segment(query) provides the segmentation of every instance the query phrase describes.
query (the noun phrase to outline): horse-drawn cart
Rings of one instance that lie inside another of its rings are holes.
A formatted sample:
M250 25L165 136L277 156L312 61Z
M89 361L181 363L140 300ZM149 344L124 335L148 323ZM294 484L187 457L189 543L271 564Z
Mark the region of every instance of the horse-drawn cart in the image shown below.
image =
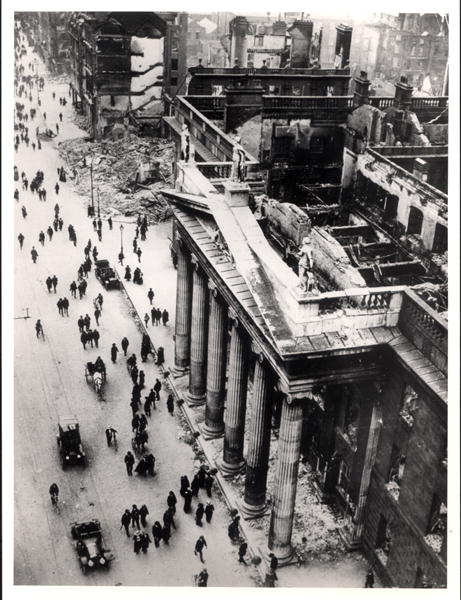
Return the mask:
M104 386L106 382L106 371L105 366L103 362L99 363L96 361L95 363L87 362L85 366L85 377L88 384L92 384L98 396L102 396L102 391Z

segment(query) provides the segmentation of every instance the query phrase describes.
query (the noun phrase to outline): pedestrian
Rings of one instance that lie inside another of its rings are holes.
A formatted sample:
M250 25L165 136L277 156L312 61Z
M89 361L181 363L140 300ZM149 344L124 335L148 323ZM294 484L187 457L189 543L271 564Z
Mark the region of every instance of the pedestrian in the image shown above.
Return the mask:
M243 541L240 545L238 553L239 557L239 562L244 564L246 565L247 564L244 558L248 548L248 546L247 542Z
M174 398L172 393L171 392L168 396L167 401L167 409L169 413L169 414L173 416L174 412Z
M44 336L43 327L41 323L40 319L38 319L35 325L36 333L36 337L39 338L40 336L41 335L44 340Z
M163 518L164 525L169 525L170 527L173 526L176 531L176 527L174 519L174 514L173 510L169 507L164 513Z
M141 258L142 252L141 248L138 248L136 254L137 252L138 259L139 264L141 262Z
M59 116L60 122L62 122L63 116L61 112L60 111Z
M142 537L142 533L139 528L139 524L138 529L134 532L133 536L134 548L134 552L135 554L139 554L139 552L141 549Z
M138 369L136 365L134 365L131 369L130 373L133 384L138 385L137 383L138 373ZM140 396L139 397L140 399Z
M97 326L99 326L99 319L101 315L101 312L98 307L97 309L96 307L96 311L95 309L94 314Z
M117 433L117 431L111 427L107 427L109 428L106 428L105 432L107 443L108 446L110 447L112 443L112 438L115 437L113 432Z
M59 194L59 190L60 186L59 185L57 181L54 187L55 187L55 193L58 195Z
M120 529L122 529L122 527L124 527L126 532L127 537L130 537L129 530L129 528L131 520L131 514L129 510L130 509L126 509L121 518L121 525Z
M157 349L157 359L155 364L158 366L160 366L165 362L164 353L164 348L161 346L160 345Z
M118 259L119 263L123 266L124 255L123 252L120 252L118 255Z
M125 272L124 279L129 282L130 280L131 282L131 269L129 265L126 265L125 270Z
M140 508L139 510L141 521L142 526L145 527L146 527L147 523L146 519L149 512L147 507L144 503Z
M208 472L205 477L204 487L205 487L207 494L207 495L210 499L212 495L212 488L214 481L214 477Z
M132 427L132 432L137 432L139 427L139 415L137 414L135 414L132 419L131 423Z
M239 526L240 516L236 515L231 522L228 527L228 534L230 539L234 542L234 541L238 540L239 534Z
M185 489L183 495L184 501L184 505L183 509L186 514L190 513L191 508L192 496L193 496L192 491L190 488Z
M270 563L270 570L271 568L274 572L277 570L278 566L278 560L276 556L272 553L273 552L269 553Z
M56 293L57 283L58 285L58 279L56 275L53 275L52 280L52 282L54 293Z
M82 333L83 333L84 329L84 320L82 316L81 314L77 322L79 328L79 332Z
M97 329L94 329L93 331L92 338L95 344L96 348L99 348L99 343L100 335Z
M265 578L264 587L275 587L275 583L278 579L277 575L273 569L269 567L266 572Z
M150 319L150 318L147 312L146 312L144 316L144 321L146 329L148 327L148 323Z
M128 338L124 337L121 342L122 349L124 353L124 357L125 356L127 355L127 351L129 344Z
M62 306L63 312L65 316L69 316L68 310L69 308L69 302L67 298L65 296L62 300Z
M46 285L47 288L49 293L51 293L52 285L52 280L50 276L48 276L45 281Z
M154 293L152 289L153 288L150 288L147 294L149 300L151 305L154 297Z
M25 206L22 206L21 211L22 211L22 215L24 219L27 217L27 213L26 208Z
M143 370L140 370L139 373L139 386L142 390L145 386L145 374Z
M63 223L64 223L62 218L60 218L58 219L59 231L61 231L63 227Z
M42 245L43 247L44 245L45 239L45 235L43 231L42 230L39 234L39 241Z
M103 297L101 293L100 292L96 298L99 304L99 308L102 313L103 307L103 301L104 301Z
M59 126L57 122L56 124L56 131L58 135L59 133Z
M167 498L167 504L169 508L172 512L174 514L176 513L176 509L177 499L173 491L170 490L170 491Z
M369 569L366 575L365 584L365 588L374 588L374 574L372 569Z
M138 401L134 398L132 398L130 402L130 406L132 410L133 418L136 414L138 409Z
M162 313L162 321L164 326L166 326L168 322L169 318L169 314L167 310L165 308Z
M91 323L91 319L87 313L84 318L84 322L86 331L88 332Z
M192 480L191 487L192 493L194 497L197 497L198 495L199 490L200 486L200 482L198 474L195 474Z
M140 520L140 514L136 504L133 504L132 507L131 513L132 525L134 528L135 524L138 529L140 528L139 518Z
M58 311L61 316L63 316L63 312L62 299L60 298L57 303Z
M157 397L155 391L152 389L151 389L148 396L145 397L147 402L147 399L152 407L153 405L154 410L156 410L156 403Z
M146 429L148 422L145 414L144 413L141 413L140 417L139 415L139 423L138 427L140 432L144 431Z
M113 224L112 219L109 215L108 221L109 229L112 230L113 228Z
M47 233L49 237L49 240L51 243L53 235L54 231L53 233L53 229L50 225L47 230Z
M186 474L180 477L180 495L184 497L184 494L185 490L189 488L190 486L189 480Z
M208 547L205 539L204 536L200 536L196 542L194 550L194 554L199 556L202 563L204 563L205 562L203 558L203 551L204 547Z
M147 397L149 396L145 397L145 401L143 406L145 415L149 417L151 417L151 403L149 397Z
M132 476L133 467L135 462L135 459L131 451L128 451L124 458L124 461L126 465L127 473L130 476Z
M162 385L159 379L157 378L153 388L156 395L157 400L160 400L160 393L162 386Z
M198 526L202 527L202 521L204 514L204 508L203 503L198 503L195 515L195 521Z
M159 543L162 538L162 527L158 520L156 521L152 527L152 533L154 541L154 543L157 548L159 547Z
M214 510L214 508L213 504L209 501L206 503L205 510L205 515L207 523L211 523L212 518Z
M111 349L111 359L113 363L116 363L117 357L117 355L119 351L115 343L113 343Z
M83 346L84 350L86 350L86 344L87 344L89 340L88 341L88 336L86 332L84 330L81 334L80 339Z
M171 536L171 527L168 525L164 525L162 529L162 538L165 544L167 545L169 544L169 540Z
M77 285L75 281L72 281L71 285L70 283L70 288L71 294L73 298L76 298Z
M152 541L149 536L148 532L143 532L141 536L141 548L143 553L147 553L148 549L149 546Z
M209 576L208 572L206 568L203 568L201 572L197 575L195 577L197 583L197 587L207 587L207 583Z

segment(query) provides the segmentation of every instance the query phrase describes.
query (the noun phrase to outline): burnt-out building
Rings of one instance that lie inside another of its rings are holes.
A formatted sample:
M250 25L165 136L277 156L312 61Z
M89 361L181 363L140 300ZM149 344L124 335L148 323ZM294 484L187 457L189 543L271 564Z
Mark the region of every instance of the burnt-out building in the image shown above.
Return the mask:
M203 92L173 99L164 128L177 142L176 189L165 192L174 212L174 243L178 253L178 280L175 371L189 383L185 401L204 407L204 434L223 438L222 457L217 466L225 478L244 470L246 487L239 508L246 519L262 514L271 507L268 547L283 563L292 560L294 542L303 547L295 526L300 493L299 461L309 465L310 479L320 501L331 505L339 518L339 531L347 550L362 549L385 586L414 588L446 586L447 508L447 210L446 179L448 105L446 97L417 98L405 77L396 82L395 97L371 97L366 72L355 78L353 96L275 96L262 91L258 69L242 74L259 80L241 87L228 84L221 96ZM307 238L313 263L313 287L303 287L302 256ZM190 133L191 159L181 160L181 134L185 125ZM236 175L235 150L244 147L245 175ZM269 444L277 443L277 465L268 464ZM336 170L331 180L321 168L329 159ZM248 439L243 436L246 410L250 411ZM276 442L270 440L271 429L277 429ZM273 177L279 169L282 185ZM331 147L321 140L331 136ZM213 74L224 78L224 69Z
M71 42L71 86L73 103L86 118L88 129L93 137L99 138L110 132L115 124L127 124L130 117L146 110L160 118L162 111L161 95L165 92L174 94L182 89L185 82L186 63L185 48L185 29L187 25L187 17L173 13L103 13L73 13L68 26Z

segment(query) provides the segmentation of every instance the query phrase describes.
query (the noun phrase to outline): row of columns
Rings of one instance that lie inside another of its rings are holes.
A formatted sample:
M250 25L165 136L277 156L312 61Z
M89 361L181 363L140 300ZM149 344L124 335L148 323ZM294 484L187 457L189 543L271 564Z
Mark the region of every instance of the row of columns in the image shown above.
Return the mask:
M266 509L266 491L271 429L273 376L270 366L259 348L251 343L237 316L226 304L213 282L209 281L195 256L190 254L180 238L178 244L175 349L175 371L179 374L189 373L189 391L187 400L191 405L206 404L202 433L210 438L224 435L223 454L220 467L224 474L230 476L246 469L245 490L241 511L248 517L262 516ZM302 406L284 401L282 409L275 491L269 535L269 548L282 560L288 560L292 553L291 540L302 432ZM253 380L253 389L246 461L243 456L249 363L251 351L256 357ZM228 353L229 325L231 326L230 347ZM226 391L226 370L228 374Z

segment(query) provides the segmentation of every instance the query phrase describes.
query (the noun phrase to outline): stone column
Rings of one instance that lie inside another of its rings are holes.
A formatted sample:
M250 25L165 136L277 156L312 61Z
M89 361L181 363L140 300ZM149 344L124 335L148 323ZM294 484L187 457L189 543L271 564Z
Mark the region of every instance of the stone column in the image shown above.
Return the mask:
M231 476L243 470L245 463L243 457L245 421L249 354L249 344L244 331L233 310L229 310L229 317L232 321L232 330L230 344L230 349L226 406L225 417L225 427L223 451L223 459L220 465L221 469L225 475Z
M288 395L282 405L281 425L278 444L277 469L275 483L275 493L269 532L269 550L275 554L281 563L290 561L293 552L291 541L297 485L297 480L301 446L303 418L303 408L301 403L296 401L291 402Z
M381 408L380 401L374 398L379 392L372 388L370 402L372 402L372 408L366 449L360 485L358 501L353 521L354 526L347 541L349 550L358 549L362 544L362 536L364 520L364 512L369 490L371 477L371 472L376 459L377 450L381 428L382 428Z
M266 488L271 428L271 405L269 393L270 385L270 375L269 366L258 348L253 344L253 351L257 354L254 373L252 407L250 425L250 432L248 444L244 501L241 508L245 516L249 518L261 516L265 510Z
M227 307L219 296L216 285L209 280L208 285L210 293L210 312L208 330L207 379L206 386L206 403L205 422L201 432L208 437L219 437L224 431L223 415L224 411L225 385L227 354L228 322L228 311Z
M190 257L186 251L185 242L178 237L177 246L177 284L176 307L175 338L175 365L174 370L176 375L181 376L188 370L190 362L190 338L191 316L192 292L192 271Z
M188 397L190 404L200 404L204 403L206 394L207 348L208 320L208 297L207 280L204 274L201 270L199 263L196 257L192 256L191 261L194 267L193 272L193 283L192 304L191 327L189 392Z

